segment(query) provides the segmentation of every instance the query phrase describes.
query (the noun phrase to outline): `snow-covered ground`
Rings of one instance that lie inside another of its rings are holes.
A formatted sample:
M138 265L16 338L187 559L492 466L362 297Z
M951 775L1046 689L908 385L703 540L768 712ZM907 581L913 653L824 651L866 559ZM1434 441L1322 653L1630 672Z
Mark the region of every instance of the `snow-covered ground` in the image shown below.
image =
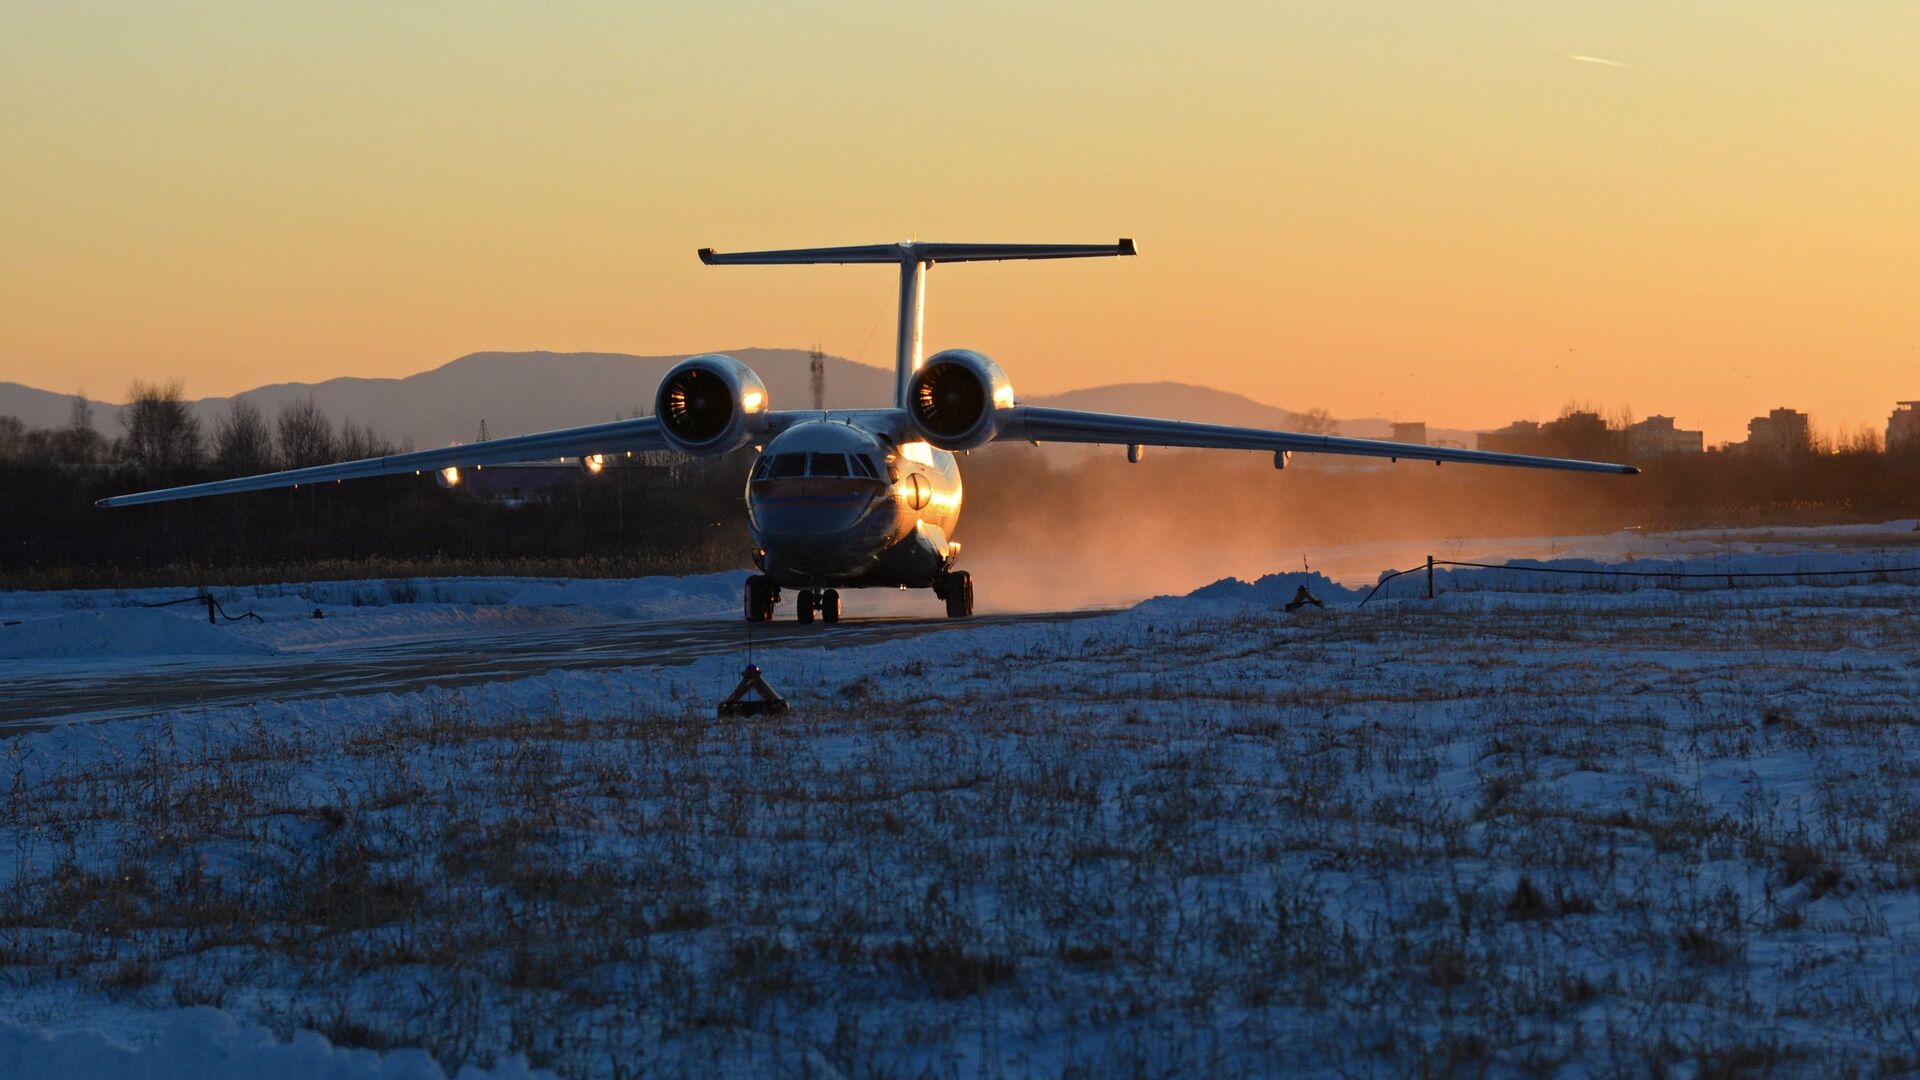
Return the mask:
M756 658L797 709L782 718L717 721L711 707L738 676L739 660L551 674L479 686L183 712L18 736L0 746L0 1076L87 1074L63 1061L155 1061L147 1075L209 1075L222 1046L312 1058L311 1074L422 1075L427 1066L538 1067L569 1076L1267 1075L1908 1074L1920 1063L1920 576L1875 572L1904 564L1894 524L1876 535L1611 538L1534 555L1780 576L1729 587L1591 578L1460 569L1431 602L1388 591L1359 609L1369 579L1281 576L1070 622L962 629L845 648L778 647ZM618 584L554 583L550 601L499 601L503 619L561 619L573 605L639 603ZM60 619L123 606L57 594L4 598L5 619ZM238 641L283 650L324 648L291 592L283 629ZM427 594L348 610L430 608L436 587L523 589L519 583L419 583ZM1332 605L1285 616L1275 608L1304 581ZM734 581L711 585L715 613L732 617Z
M86 662L138 656L240 656L296 652L346 644L359 645L627 621L717 615L737 610L744 574L724 573L681 578L657 577L628 580L534 579L492 577L321 582L211 589L220 609L213 624L192 589L86 590L56 592L0 591L0 660L69 660Z

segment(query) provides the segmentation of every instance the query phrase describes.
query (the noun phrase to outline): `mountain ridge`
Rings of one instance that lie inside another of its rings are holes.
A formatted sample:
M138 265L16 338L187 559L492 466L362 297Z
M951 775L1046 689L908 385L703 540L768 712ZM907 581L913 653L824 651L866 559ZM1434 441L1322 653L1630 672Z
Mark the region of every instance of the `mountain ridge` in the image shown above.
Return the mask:
M271 418L283 407L309 397L336 423L351 421L423 448L475 439L483 419L492 437L605 421L646 411L659 378L686 355L647 356L622 353L488 350L469 353L427 370L402 377L341 376L315 383L285 382L262 385L230 396L191 399L188 407L209 431L236 399L250 402ZM1285 428L1296 425L1298 412L1211 387L1162 379L1154 382L1110 384L1021 399L1024 403L1254 427ZM766 383L773 408L807 408L811 404L809 351L750 346L726 352L755 369ZM829 355L825 359L825 401L828 408L876 407L890 403L892 370ZM75 396L0 380L0 416L13 415L30 427L65 427ZM90 399L96 428L109 438L119 433L123 404ZM1339 420L1341 434L1382 438L1391 431L1388 420L1370 417ZM1430 437L1471 443L1471 430L1430 429Z

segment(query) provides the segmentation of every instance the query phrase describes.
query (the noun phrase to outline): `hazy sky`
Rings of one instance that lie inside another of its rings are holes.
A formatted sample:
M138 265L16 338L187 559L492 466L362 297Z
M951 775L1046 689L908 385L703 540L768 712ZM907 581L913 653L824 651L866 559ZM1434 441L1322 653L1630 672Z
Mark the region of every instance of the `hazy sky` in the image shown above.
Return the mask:
M893 281L883 268L702 268L693 250L918 239L1140 242L1137 260L935 268L929 284L928 346L968 345L997 357L1025 394L1160 377L1209 383L1275 404L1476 427L1553 414L1571 400L1677 415L1715 440L1743 435L1746 417L1791 403L1827 425L1882 424L1894 398L1920 398L1920 3L1183 3L1179 4L111 3L0 1L0 378L117 400L134 377L183 376L192 395L343 375L406 375L482 349L680 351L808 344L877 364L889 360Z

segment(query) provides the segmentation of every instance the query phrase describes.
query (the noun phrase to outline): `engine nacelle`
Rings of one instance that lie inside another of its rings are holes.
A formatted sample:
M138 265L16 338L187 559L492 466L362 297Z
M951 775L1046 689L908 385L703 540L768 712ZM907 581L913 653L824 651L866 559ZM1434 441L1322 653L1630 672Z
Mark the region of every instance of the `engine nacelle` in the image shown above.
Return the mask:
M999 432L1006 411L1015 407L1014 391L1004 371L988 357L969 349L945 350L928 359L909 381L906 407L917 431L930 444L949 451L972 449L993 440Z
M751 368L732 358L718 353L691 357L672 368L662 379L656 394L655 411L665 440L675 449L691 455L718 456L751 444L763 431L770 400L764 383Z

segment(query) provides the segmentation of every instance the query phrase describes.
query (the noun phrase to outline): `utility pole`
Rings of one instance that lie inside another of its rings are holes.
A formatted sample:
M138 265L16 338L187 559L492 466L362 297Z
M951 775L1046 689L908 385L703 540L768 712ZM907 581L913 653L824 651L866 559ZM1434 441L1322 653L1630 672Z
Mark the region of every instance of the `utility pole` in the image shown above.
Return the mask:
M824 354L817 343L810 353L810 373L813 408L817 411L824 411L825 377Z
M481 442L489 441L490 437L486 420L482 418L479 423L478 433L476 441Z

